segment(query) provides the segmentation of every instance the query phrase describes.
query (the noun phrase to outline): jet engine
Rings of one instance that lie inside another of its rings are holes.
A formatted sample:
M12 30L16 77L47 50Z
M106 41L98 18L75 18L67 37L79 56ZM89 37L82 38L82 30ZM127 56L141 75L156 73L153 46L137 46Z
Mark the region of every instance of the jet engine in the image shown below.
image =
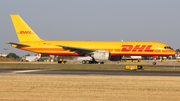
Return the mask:
M99 50L96 51L92 53L91 52L90 58L87 59L87 58L83 60L82 61L83 64L87 64L98 63L103 64L105 60L106 61L109 61L107 60L113 61L117 61L121 60L121 56L115 56L111 57L111 55L109 51Z
M97 61L103 61L110 60L111 56L109 51L98 51L94 52L94 54L90 57L92 57Z

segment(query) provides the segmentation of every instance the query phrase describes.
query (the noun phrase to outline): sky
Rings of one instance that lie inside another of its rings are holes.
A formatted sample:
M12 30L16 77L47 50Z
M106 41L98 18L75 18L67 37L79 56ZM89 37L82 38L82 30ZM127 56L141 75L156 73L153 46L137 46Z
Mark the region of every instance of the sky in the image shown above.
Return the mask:
M46 40L81 40L104 41L150 41L161 42L169 45L175 50L180 48L179 40L180 38L180 0L1 0L0 7L0 53L5 53L7 54L11 52L15 53L20 56L28 54L34 55L35 53L17 49L4 42L19 42L15 30L10 17L10 14L16 14L20 15L23 20L27 23L40 38Z

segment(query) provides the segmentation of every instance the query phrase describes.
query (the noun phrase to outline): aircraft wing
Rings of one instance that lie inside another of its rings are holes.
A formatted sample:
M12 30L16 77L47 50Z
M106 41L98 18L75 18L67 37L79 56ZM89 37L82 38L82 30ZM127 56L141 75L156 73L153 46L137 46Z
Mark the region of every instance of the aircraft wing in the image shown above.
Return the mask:
M7 44L16 45L22 47L32 47L29 45L21 44L10 42L6 42Z
M95 49L89 49L76 47L65 46L61 45L57 45L55 46L61 47L65 50L71 50L69 51L74 52L80 54L84 54L89 53L89 54L96 51Z

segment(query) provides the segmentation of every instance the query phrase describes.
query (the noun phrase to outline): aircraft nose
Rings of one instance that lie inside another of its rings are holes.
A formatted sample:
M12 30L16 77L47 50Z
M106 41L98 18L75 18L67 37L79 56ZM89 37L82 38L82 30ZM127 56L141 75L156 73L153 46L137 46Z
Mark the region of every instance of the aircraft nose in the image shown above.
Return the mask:
M173 55L176 54L176 51L172 50Z

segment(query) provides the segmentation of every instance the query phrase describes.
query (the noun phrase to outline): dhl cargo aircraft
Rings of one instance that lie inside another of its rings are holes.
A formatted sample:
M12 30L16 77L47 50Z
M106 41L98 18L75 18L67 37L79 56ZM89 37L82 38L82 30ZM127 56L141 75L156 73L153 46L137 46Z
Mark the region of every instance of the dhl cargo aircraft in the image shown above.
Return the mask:
M91 57L91 60L84 60L81 62L86 63L95 63L99 62L102 63L107 60L116 61L121 60L122 55L123 56L170 56L175 54L175 51L168 45L163 43L157 42L141 42L121 41L53 41L40 39L36 34L23 20L19 15L10 15L16 31L19 40L20 41L16 43L10 42L7 43L10 44L14 47L20 49L37 53L53 55L68 56L84 56Z

